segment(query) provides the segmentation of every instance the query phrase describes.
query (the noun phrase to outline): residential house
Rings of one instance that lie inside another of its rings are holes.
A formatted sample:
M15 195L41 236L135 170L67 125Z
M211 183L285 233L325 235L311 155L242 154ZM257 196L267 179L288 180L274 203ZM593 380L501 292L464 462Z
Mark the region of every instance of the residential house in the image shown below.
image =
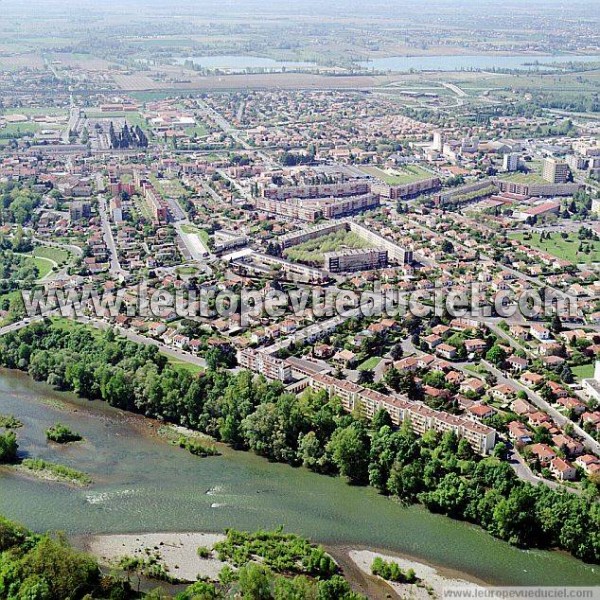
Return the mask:
M574 462L579 467L588 475L594 474L600 472L600 459L593 455L589 454L585 454L576 458Z
M558 480L563 481L568 481L576 479L576 471L575 467L565 460L559 457L556 457L550 461L550 466L549 468L551 472Z
M509 437L517 443L524 445L530 443L533 439L533 434L525 425L518 421L513 421L508 424L507 428L508 428Z
M516 372L522 372L526 370L528 365L528 361L524 358L515 355L511 355L506 361L509 369Z
M443 343L436 346L436 353L445 358L451 360L457 357L457 350L454 346L447 344Z
M467 413L477 419L483 419L488 418L494 415L496 411L491 407L484 404L474 404L467 409Z
M542 384L546 380L543 376L536 373L526 372L520 378L523 383L527 386L532 388Z
M460 391L463 393L471 392L482 395L485 390L485 383L477 378L473 377L467 379L463 381L460 387Z
M543 466L549 466L551 461L556 458L556 454L548 445L539 443L528 446L531 453L539 462Z
M551 333L549 329L543 325L537 323L533 323L530 328L530 332L533 337L540 341L547 341L551 339Z

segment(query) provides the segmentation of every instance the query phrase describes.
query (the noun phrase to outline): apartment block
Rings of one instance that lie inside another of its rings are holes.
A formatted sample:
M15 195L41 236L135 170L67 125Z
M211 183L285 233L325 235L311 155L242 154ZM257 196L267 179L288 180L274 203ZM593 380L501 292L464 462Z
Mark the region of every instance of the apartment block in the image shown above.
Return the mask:
M360 271L385 268L388 263L388 253L386 249L380 248L369 248L365 249L355 249L324 253L324 269L334 273Z
M503 170L509 172L517 171L519 167L520 161L520 155L517 153L508 153L503 155Z
M570 171L567 162L553 158L546 158L543 162L543 171L542 173L543 179L553 184L567 183Z

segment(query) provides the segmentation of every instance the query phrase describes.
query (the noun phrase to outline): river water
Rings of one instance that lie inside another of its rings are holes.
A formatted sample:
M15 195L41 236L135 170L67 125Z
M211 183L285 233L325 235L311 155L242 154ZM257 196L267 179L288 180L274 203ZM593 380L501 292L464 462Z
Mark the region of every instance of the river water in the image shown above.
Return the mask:
M600 584L600 568L585 564L562 553L519 550L493 538L479 528L430 513L419 507L406 508L370 489L349 487L341 479L322 476L286 465L274 464L254 455L223 448L223 456L200 459L157 438L155 422L114 409L100 402L90 402L54 392L44 385L33 382L24 374L0 370L0 413L14 414L25 423L19 433L20 453L59 462L90 473L96 483L83 489L26 478L6 469L0 470L0 513L37 530L62 530L71 535L120 532L221 531L228 526L245 529L269 528L284 524L285 529L327 544L377 548L413 556L426 562L469 574L487 582L501 584ZM83 435L86 441L66 447L49 446L45 441L44 430L59 420Z

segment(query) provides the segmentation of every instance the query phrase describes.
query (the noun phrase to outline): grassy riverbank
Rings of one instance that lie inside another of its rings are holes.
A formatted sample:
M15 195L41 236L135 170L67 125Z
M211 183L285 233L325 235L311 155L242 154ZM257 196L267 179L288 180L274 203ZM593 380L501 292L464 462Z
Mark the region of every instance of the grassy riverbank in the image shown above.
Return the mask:
M40 479L81 486L86 486L93 483L92 478L85 473L65 466L49 462L42 459L28 458L30 459L24 459L18 464L14 466L15 469L26 474L30 474Z

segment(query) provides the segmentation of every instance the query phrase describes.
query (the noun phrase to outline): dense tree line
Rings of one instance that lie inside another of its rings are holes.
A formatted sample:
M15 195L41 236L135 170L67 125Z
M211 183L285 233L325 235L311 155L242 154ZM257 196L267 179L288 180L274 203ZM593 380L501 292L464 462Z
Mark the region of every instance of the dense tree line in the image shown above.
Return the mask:
M129 127L126 122L120 132L116 132L113 122L111 121L108 134L111 148L114 149L141 148L148 148L148 139L146 135L139 125L133 127Z
M14 223L22 225L31 220L34 213L34 209L39 205L41 198L40 194L35 192L21 183L9 182L0 186L1 200L1 209L0 216L3 223Z
M429 510L479 524L495 536L521 547L560 547L589 562L600 562L600 508L595 487L591 486L580 496L542 486L535 487L518 479L510 466L494 457L475 457L468 442L449 432L441 436L431 430L418 439L407 422L399 429L393 429L388 414L381 410L369 424L360 414L345 414L338 399L308 391L299 398L286 392L280 382L269 383L245 370L236 374L220 369L210 369L198 377L170 366L154 346L143 346L118 338L110 331L100 333L79 325L64 325L45 322L5 335L0 341L0 365L28 371L33 378L90 398L100 398L115 406L197 429L235 447L249 449L271 460L304 466L317 472L343 475L352 484L368 484L407 503L423 503Z
M14 253L12 250L0 249L0 293L4 293L19 289L28 289L39 278L39 271L37 267L30 257Z
M63 600L67 598L113 598L118 599L130 597L128 584L108 576L102 576L96 561L91 557L71 548L62 536L37 535L16 524L9 521L0 516L0 598L10 600Z

